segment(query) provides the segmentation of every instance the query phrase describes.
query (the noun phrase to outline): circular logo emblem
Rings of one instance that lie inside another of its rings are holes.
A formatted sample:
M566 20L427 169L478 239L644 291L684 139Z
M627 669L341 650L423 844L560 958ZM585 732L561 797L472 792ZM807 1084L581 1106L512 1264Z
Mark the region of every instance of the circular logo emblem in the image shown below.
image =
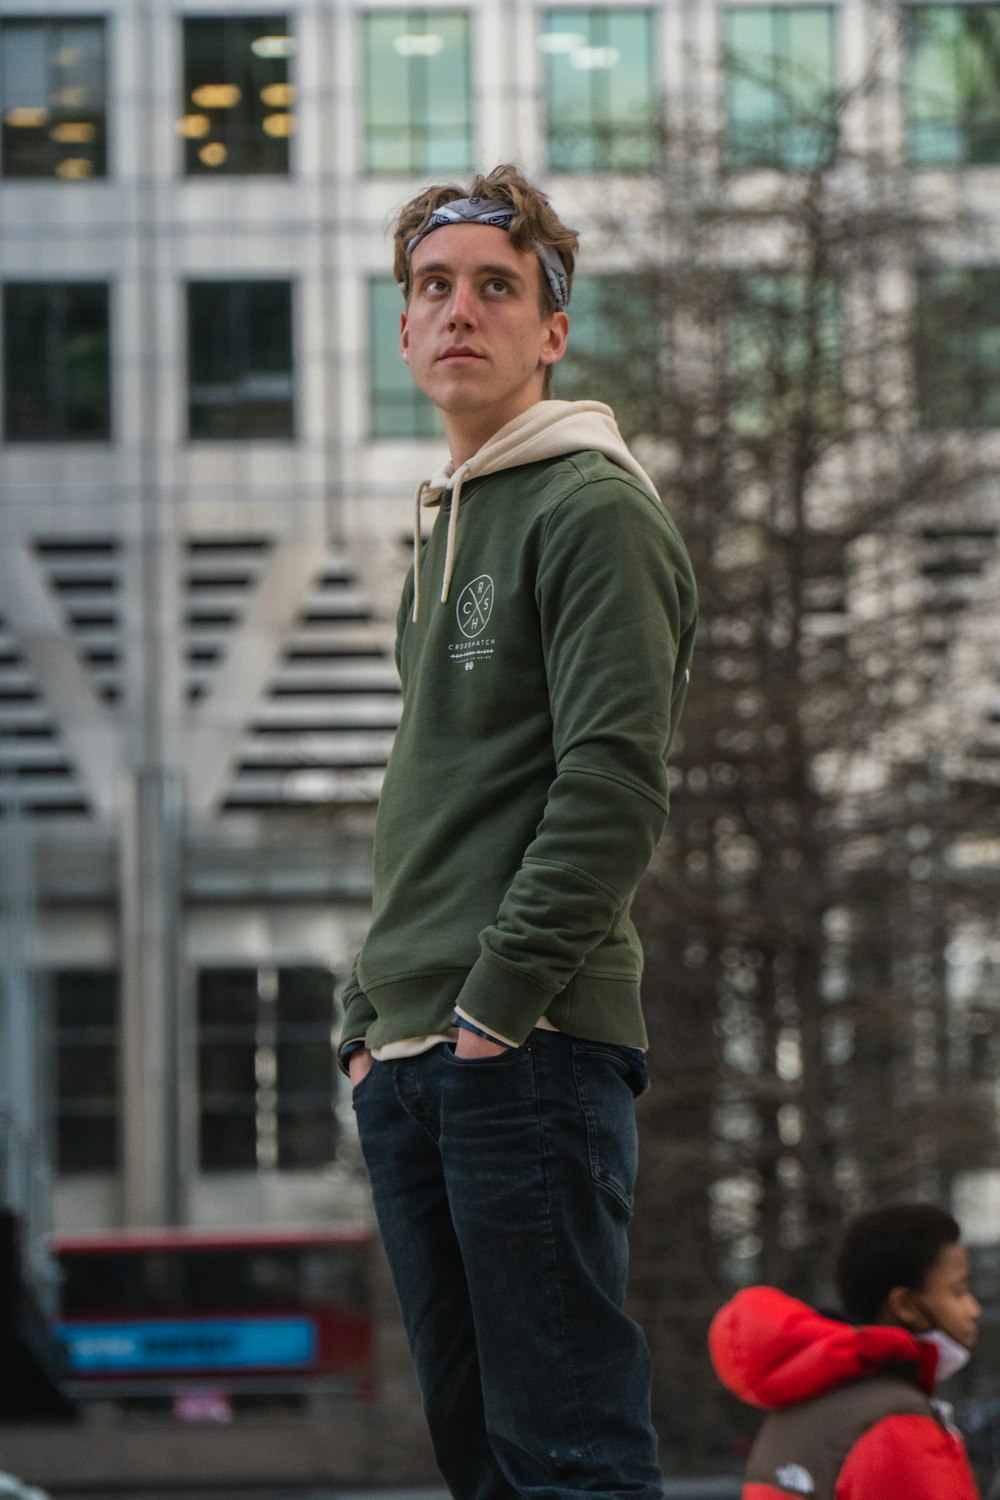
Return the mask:
M459 627L466 638L475 638L484 630L490 619L494 600L494 589L493 580L487 575L480 575L466 586L462 591L457 602L456 615Z

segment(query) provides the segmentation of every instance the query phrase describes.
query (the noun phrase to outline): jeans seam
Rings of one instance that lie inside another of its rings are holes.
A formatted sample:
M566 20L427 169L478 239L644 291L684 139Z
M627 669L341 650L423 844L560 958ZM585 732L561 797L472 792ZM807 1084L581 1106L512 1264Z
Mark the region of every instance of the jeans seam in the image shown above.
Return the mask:
M404 1112L436 1145L439 1140L439 1133L431 1127L432 1112L427 1109L426 1101L420 1090L418 1079L416 1061L396 1063L394 1068L393 1087L399 1105ZM406 1099L401 1084L404 1079L404 1072L409 1075L409 1091L421 1107L417 1110L412 1109Z
M558 1289L558 1318L560 1343L570 1364L570 1379L573 1407L578 1434L582 1441L580 1445L592 1465L597 1462L589 1437L584 1407L579 1386L575 1350L569 1338L570 1327L554 1235L555 1209L552 1188L552 1155L547 1111L542 1107L542 1092L540 1075L546 1072L546 1059L543 1052L533 1053L536 1079L535 1094L535 1107L539 1121L543 1178L545 1187L547 1209L546 1240L553 1272L553 1281Z
M578 1057L574 1055L572 1061L573 1076L576 1094L586 1124L587 1150L592 1180L596 1187L613 1199L631 1219L634 1209L634 1197L617 1184L611 1174L602 1168L597 1147L597 1123L584 1077L578 1065Z

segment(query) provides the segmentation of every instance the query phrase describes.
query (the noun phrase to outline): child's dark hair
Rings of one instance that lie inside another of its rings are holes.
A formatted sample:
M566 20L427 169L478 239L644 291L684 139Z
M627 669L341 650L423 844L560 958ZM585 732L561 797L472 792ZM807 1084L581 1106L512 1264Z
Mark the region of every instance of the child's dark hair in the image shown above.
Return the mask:
M880 1317L886 1298L895 1286L919 1292L944 1248L960 1241L960 1226L950 1214L932 1204L910 1203L875 1209L856 1216L845 1228L836 1260L835 1277L843 1308L852 1316L870 1324Z

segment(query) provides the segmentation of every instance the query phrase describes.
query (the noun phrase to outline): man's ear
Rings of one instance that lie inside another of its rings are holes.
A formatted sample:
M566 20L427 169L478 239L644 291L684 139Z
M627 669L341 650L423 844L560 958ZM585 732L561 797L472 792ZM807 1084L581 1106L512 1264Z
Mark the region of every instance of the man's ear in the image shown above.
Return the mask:
M541 364L552 365L562 358L566 350L569 331L569 320L566 312L558 311L550 316L545 340L541 353Z
M928 1318L914 1299L911 1289L898 1285L892 1289L887 1296L884 1304L887 1316L887 1321L915 1332L927 1331Z
M400 331L399 352L402 359L408 363L408 334L407 317L405 312L400 314Z

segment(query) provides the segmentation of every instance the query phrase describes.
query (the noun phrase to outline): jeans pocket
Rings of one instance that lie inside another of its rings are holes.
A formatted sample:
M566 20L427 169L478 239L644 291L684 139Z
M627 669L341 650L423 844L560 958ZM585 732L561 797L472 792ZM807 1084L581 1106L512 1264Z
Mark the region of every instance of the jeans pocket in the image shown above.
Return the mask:
M351 1093L351 1100L352 1106L356 1105L363 1092L365 1092L379 1064L374 1058L368 1071L360 1080L357 1084L352 1086Z
M446 1060L462 1070L481 1068L492 1071L504 1068L523 1060L528 1056L530 1043L526 1043L516 1048L506 1048L495 1055L466 1057L458 1056L452 1043L443 1049Z
M642 1084L636 1077L636 1063L632 1049L612 1045L573 1040L573 1064L576 1093L585 1120L591 1178L612 1197L629 1218L633 1214L638 1152L634 1099Z

